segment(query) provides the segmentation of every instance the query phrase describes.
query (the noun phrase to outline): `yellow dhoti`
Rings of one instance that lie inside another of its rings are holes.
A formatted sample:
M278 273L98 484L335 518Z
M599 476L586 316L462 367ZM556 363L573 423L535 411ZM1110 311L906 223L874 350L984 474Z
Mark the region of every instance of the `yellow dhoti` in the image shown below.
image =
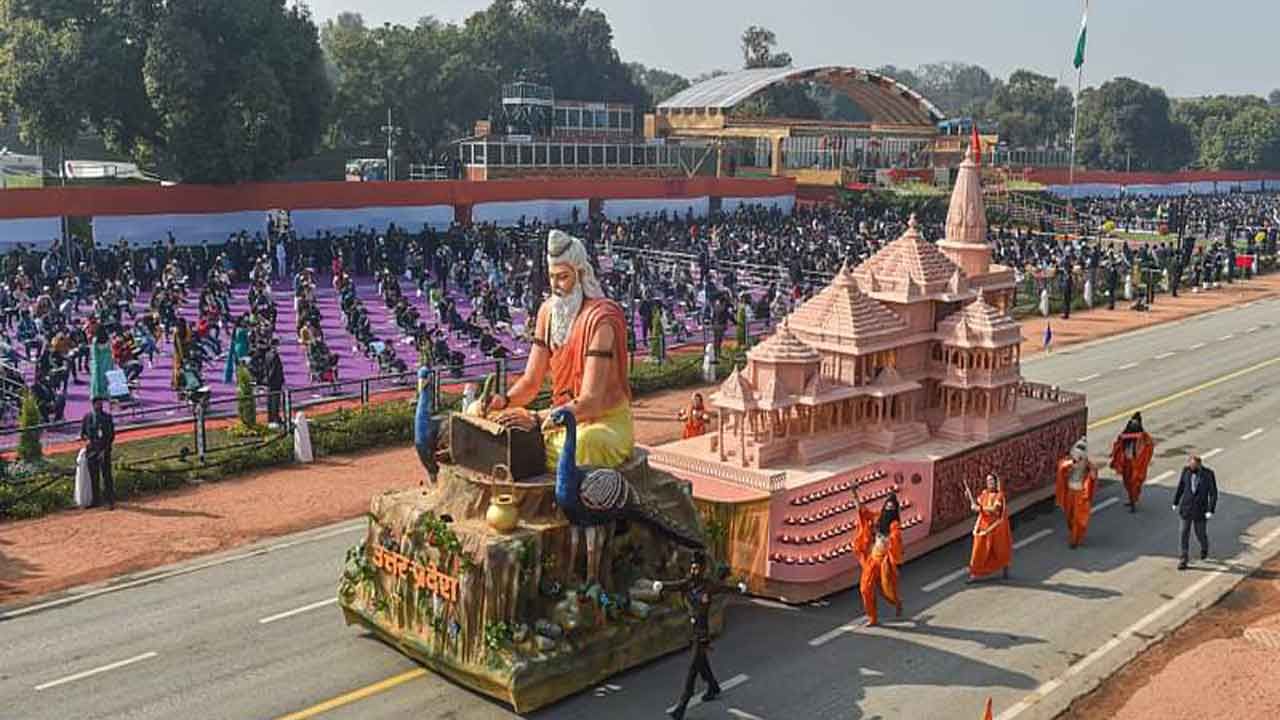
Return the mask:
M630 458L634 450L634 422L629 402L625 402L597 419L578 425L576 429L576 462L577 466L619 467ZM563 428L558 428L544 434L548 472L554 472L562 452L566 436Z

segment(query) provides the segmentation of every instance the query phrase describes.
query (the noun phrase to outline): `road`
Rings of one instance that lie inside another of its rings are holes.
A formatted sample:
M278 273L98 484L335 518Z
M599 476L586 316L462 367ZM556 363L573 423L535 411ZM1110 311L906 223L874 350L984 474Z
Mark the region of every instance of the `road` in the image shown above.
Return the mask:
M967 561L968 543L954 543L904 566L901 582L908 617L871 630L860 626L861 608L855 593L842 593L814 605L797 608L743 599L729 606L727 633L717 643L711 661L728 691L716 702L691 708L689 718L761 719L978 717L989 694L1002 718L1048 718L1154 638L1224 592L1266 552L1280 550L1279 490L1274 480L1280 450L1280 301L1261 302L1060 352L1026 362L1026 377L1089 393L1093 457L1098 461L1130 412L1139 408L1158 442L1150 483L1134 516L1121 504L1119 483L1104 482L1085 546L1069 551L1059 514L1022 514L1015 525L1015 560L1010 581L964 585L956 573ZM345 549L358 541L364 522L354 521L0 611L0 718L270 718L274 717L487 719L514 717L508 710L421 669L359 629L344 626L333 599ZM675 699L688 660L677 654L614 678L608 684L531 715L536 718L654 718ZM1211 522L1212 559L1176 571L1177 520L1169 505L1176 473L1192 448L1201 451L1221 482L1219 510Z

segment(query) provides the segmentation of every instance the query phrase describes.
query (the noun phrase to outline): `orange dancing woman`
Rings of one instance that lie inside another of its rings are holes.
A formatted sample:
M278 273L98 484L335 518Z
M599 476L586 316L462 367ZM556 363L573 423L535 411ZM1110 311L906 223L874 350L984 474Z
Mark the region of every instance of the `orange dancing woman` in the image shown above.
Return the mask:
M679 412L678 419L683 422L682 438L686 439L703 435L707 432L707 425L711 417L706 411L701 393L694 393L690 405Z
M1151 435L1144 431L1141 412L1133 415L1122 432L1113 443L1110 461L1110 467L1120 474L1129 499L1128 506L1131 513L1136 511L1136 504L1140 496L1142 487L1146 480L1149 466L1154 450L1154 442Z
M972 531L973 543L969 568L968 583L999 571L1006 580L1012 557L1012 535L1008 515L1007 499L1002 484L993 473L988 473L985 479L985 488L975 500L967 484L963 487L972 510L978 514Z
M1058 465L1056 478L1056 504L1064 510L1069 536L1069 546L1073 549L1083 542L1089 523L1097 477L1096 469L1088 459L1086 438L1081 438L1072 449L1069 456L1061 460Z
M860 563L861 571L859 586L861 598L871 626L878 625L877 600L877 587L888 603L896 607L896 616L902 617L902 604L899 592L898 567L902 561L902 541L899 514L899 505L896 495L889 495L878 515L864 506L855 488L854 496L859 518L858 530L854 540L854 549Z

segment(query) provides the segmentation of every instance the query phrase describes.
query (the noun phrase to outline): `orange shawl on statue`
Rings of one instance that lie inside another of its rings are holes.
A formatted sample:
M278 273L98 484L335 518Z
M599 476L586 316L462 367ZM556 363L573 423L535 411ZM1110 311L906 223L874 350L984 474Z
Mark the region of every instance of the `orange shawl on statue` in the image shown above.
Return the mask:
M1073 465L1072 458L1061 459L1057 468L1055 497L1057 506L1062 508L1065 514L1069 535L1069 544L1073 547L1083 541L1089 523L1097 477L1096 468L1087 459L1082 489L1074 490L1067 484Z
M1149 466L1154 450L1154 441L1148 432L1121 433L1113 443L1110 463L1110 467L1120 474L1131 505L1138 501L1142 486L1146 480ZM1134 453L1132 458L1125 451L1126 443L1130 441L1134 442Z
M1007 503L1004 492L984 490L976 500L979 509L973 532L973 544L969 566L969 574L973 577L982 577L1002 570L1011 564L1012 548L1012 537L1008 519Z
M611 378L622 390L627 401L632 397L629 383L626 321L621 308L613 301L603 298L585 299L574 321L564 346L551 352L550 367L552 383L552 402L557 405L566 403L580 396L590 341L599 327L606 326L612 328L614 339Z

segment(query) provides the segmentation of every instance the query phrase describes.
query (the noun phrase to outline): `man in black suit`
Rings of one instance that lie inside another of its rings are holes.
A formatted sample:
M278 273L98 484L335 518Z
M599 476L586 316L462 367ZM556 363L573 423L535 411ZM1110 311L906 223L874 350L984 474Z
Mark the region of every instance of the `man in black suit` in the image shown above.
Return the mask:
M1187 466L1183 469L1173 501L1173 509L1179 512L1181 519L1180 554L1179 571L1184 569L1188 566L1189 534L1193 527L1200 546L1202 560L1207 557L1209 544L1206 529L1206 521L1211 518L1216 508L1217 496L1216 478L1212 470L1203 466L1199 455L1191 455Z
M87 442L86 455L93 489L91 507L96 507L105 504L114 510L114 487L111 456L115 433L113 419L106 409L107 400L101 396L93 398L93 410L82 418L80 437Z

